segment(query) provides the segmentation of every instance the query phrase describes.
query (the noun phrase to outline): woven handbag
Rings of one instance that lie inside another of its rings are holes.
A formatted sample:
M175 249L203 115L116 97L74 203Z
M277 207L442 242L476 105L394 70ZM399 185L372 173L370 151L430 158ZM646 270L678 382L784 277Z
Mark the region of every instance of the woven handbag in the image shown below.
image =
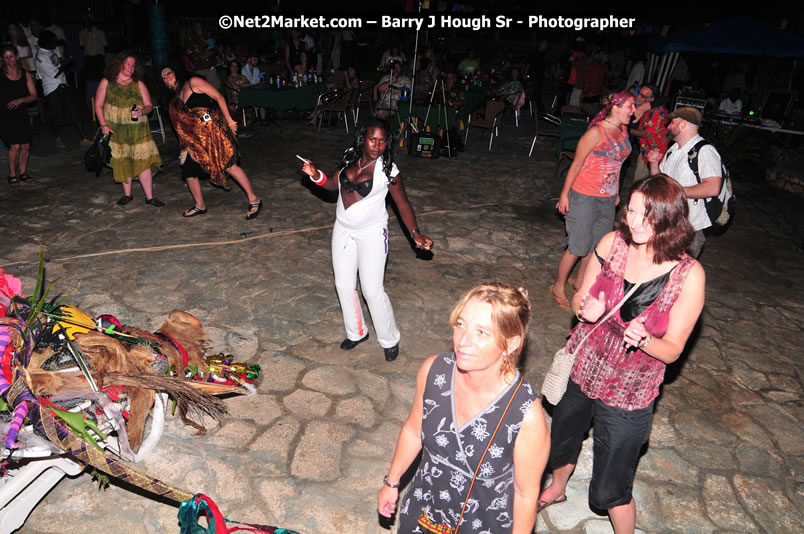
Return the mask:
M636 290L643 282L641 281L634 285L612 309L589 331L577 345L575 351L571 353L566 349L566 345L556 352L550 367L546 375L541 388L541 394L554 406L558 404L566 391L568 381L576 356L586 339L602 324L615 314L624 303ZM644 280L649 280L651 275L655 268L655 264L649 271Z

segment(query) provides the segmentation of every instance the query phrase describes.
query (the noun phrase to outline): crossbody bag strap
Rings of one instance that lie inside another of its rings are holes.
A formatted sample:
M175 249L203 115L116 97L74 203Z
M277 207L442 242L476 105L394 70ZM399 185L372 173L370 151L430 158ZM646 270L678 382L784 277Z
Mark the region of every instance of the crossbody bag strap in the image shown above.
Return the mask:
M615 314L622 306L634 293L643 282L649 280L656 267L655 263L648 272L644 279L636 283L610 311L605 315L603 319L598 321L595 325L581 340L576 347L575 353L580 347L593 332L601 325Z
M524 381L524 375L521 375L520 381L509 401L488 443L484 452L479 461L462 508L461 513L453 534L457 534L459 528L460 528L463 515L468 504L469 497L473 488L475 482L480 468L487 453L503 421L506 414Z

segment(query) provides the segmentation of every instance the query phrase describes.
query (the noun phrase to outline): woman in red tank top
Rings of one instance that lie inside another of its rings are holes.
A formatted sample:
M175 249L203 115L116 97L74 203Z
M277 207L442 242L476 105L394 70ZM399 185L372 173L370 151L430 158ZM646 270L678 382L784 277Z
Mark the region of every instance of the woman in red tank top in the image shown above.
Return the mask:
M556 208L565 218L568 238L567 245L559 262L557 278L550 290L553 300L562 307L569 307L565 286L573 269L579 258L585 258L604 234L613 228L615 207L619 202L618 189L621 166L630 153L631 147L626 128L634 111L634 99L631 93L624 91L615 96L610 102L590 123L588 130L579 140L573 161L569 169ZM586 263L584 259L579 268L576 280L582 280Z

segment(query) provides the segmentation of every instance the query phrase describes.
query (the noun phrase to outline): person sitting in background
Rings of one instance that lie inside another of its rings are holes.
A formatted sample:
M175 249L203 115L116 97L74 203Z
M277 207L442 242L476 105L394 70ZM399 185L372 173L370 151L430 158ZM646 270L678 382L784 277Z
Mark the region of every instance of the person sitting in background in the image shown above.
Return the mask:
M228 63L227 92L227 96L230 113L235 113L238 107L238 101L240 90L251 86L251 84L247 78L241 73L240 65L236 60L232 60Z
M261 71L258 65L258 57L253 55L248 58L247 63L242 68L241 74L244 76L251 86L259 85L261 81Z
M393 68L392 73L382 77L378 83L378 90L381 99L377 108L377 116L381 118L385 118L396 113L397 109L397 104L401 97L402 89L410 87L410 79L402 73L401 63L397 62L393 62Z
M480 63L478 59L474 56L474 50L470 49L467 56L460 61L457 68L459 73L466 75L473 75L480 67Z
M739 88L733 88L730 93L729 96L721 101L719 107L719 112L731 115L739 115L742 111L742 102L740 98L741 92Z
M522 84L520 80L520 71L518 67L513 67L509 74L509 79L498 89L494 91L495 94L502 97L514 106L523 90Z
M380 62L380 70L384 72L389 72L392 66L392 62L404 63L406 60L404 53L402 53L397 45L393 45L390 49L385 51L382 56Z
M299 59L297 63L293 67L293 73L300 77L306 74L310 68L307 63L308 59L306 51L299 51Z

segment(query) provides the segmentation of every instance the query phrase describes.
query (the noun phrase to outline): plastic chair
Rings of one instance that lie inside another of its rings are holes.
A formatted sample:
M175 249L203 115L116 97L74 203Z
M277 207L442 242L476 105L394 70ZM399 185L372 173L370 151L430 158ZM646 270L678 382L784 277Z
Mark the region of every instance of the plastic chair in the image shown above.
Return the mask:
M359 97L356 99L354 118L355 124L357 124L359 116L360 104L367 103L370 109L372 106L374 91L376 85L373 81L365 80L360 82L358 89L359 93Z
M154 105L153 108L152 114L156 113L155 114L156 118L158 122L158 127L151 130L152 133L157 133L161 134L162 140L165 144L165 134L163 121L161 117L160 109L160 105ZM151 120L149 117L149 123Z
M539 113L537 109L536 118L536 132L533 138L529 153L529 157L531 156L535 146L536 141L539 136L548 137L560 137L560 133L561 119L552 115L544 113Z
M347 134L349 133L349 114L353 112L354 103L359 96L359 89L353 89L344 92L337 101L329 103L323 102L322 96L319 97L319 103L316 107L317 111L319 112L317 116L318 120L318 131L320 132L324 112L329 112L329 118L334 111L343 116Z
M588 114L584 111L574 106L562 106L561 123L559 134L559 141L556 147L556 154L558 158L556 173L557 178L559 174L561 161L566 158L573 159L578 142L588 128L589 118Z
M490 130L489 146L488 150L491 150L494 137L499 135L499 127L505 107L505 102L493 101L487 101L485 109L473 112L469 117L466 127L466 134L464 144L468 141L468 136L470 128L481 128Z

